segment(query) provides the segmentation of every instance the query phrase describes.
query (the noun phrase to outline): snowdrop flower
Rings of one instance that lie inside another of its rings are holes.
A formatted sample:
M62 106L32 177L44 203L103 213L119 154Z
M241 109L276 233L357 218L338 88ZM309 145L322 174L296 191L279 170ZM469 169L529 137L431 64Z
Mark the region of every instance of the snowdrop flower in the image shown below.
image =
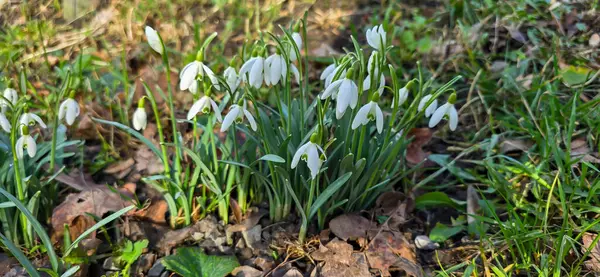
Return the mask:
M36 122L43 128L44 128L48 127L46 125L39 116L33 113L31 113L26 110L25 111L21 116L20 119L20 125L30 126L34 126Z
M231 66L229 66L224 72L224 77L226 82L230 88L232 94L235 93L241 81L241 80L237 74L236 70Z
M4 114L5 113L0 113L0 126L5 132L10 133L11 127L10 121L7 118Z
M295 43L299 51L303 50L302 49L303 43L301 35L297 32L294 32L292 35L293 42ZM296 52L292 45L290 45L288 53L291 61L296 61L298 57L297 58Z
M179 75L180 81L180 90L191 90L189 91L195 94L198 91L196 79L198 76L202 77L206 76L210 81L216 89L220 89L217 77L211 69L203 63L203 49L198 51L196 60L186 65L182 70Z
M24 154L23 149L27 149L28 156L32 158L34 157L36 153L37 147L35 140L29 135L29 131L27 125L23 126L21 132L22 132L22 136L17 140L16 145L16 154L19 159L23 158Z
M378 94L382 94L384 90L385 86L385 78L382 73L380 76L380 78L379 85L377 89ZM371 75L369 75L364 79L363 84L363 91L368 91L371 87Z
M359 109L353 121L351 126L353 130L362 125L367 125L369 122L374 120L376 123L377 131L381 134L383 127L384 120L382 111L376 102L379 100L379 93L374 93L371 101Z
M386 39L386 33L382 25L378 25L366 31L366 36L368 44L375 49L379 51L383 51L385 49Z
M340 79L335 81L329 85L321 95L321 99L326 99L330 96L337 101L336 106L336 118L338 119L342 118L349 105L353 110L356 106L358 101L358 88L354 81L350 78L352 75L352 70L349 70L344 79Z
M448 102L438 108L433 114L429 122L429 128L434 128L447 114L449 123L450 130L453 131L457 128L458 122L458 113L454 105L456 98L456 94L454 93L449 97Z
M267 85L274 85L278 84L280 80L284 80L287 76L287 64L283 56L278 54L274 54L265 59L264 66L264 80ZM299 82L299 72L297 68L294 64L290 64L290 69L297 83Z
M255 88L260 88L264 80L266 81L269 77L266 76L265 71L265 59L261 56L256 56L251 58L243 64L240 70L240 75L243 76L243 80L251 86ZM249 78L246 76L248 72Z
M16 90L11 88L6 88L3 93L3 97L7 99L0 99L0 107L1 105L3 109L8 106L9 103L6 103L6 100L7 100L11 103L10 104L14 106L16 103L18 99L18 95Z
M310 141L300 147L295 153L291 163L291 169L295 169L301 159L306 162L311 174L311 178L314 179L316 178L320 170L322 164L321 155L325 156L324 150L316 143L318 138L316 133L311 136Z
M337 73L341 68L341 64L339 65L331 64L323 71L320 77L321 80L325 80L325 82L324 87L327 88L332 83L333 79ZM345 76L347 72L345 69L341 72L340 76Z
M144 102L145 98L141 98L138 103L138 106L135 112L134 112L132 121L134 129L139 131L145 129L147 125L147 114L144 107Z
M238 103L231 106L229 111L223 120L223 123L220 130L222 132L226 131L233 123L234 121L239 124L243 122L244 117L246 117L253 131L257 131L257 124L254 118L251 113L247 109L245 102L242 107Z
M418 107L418 111L420 112L425 108L425 116L428 117L432 115L437 108L438 104L438 102L436 98L430 105L426 107L425 106L432 96L431 94L424 96L420 101Z
M190 109L187 115L187 119L192 120L200 111L201 113L206 114L210 113L211 109L211 107L216 116L218 121L220 122L222 121L221 112L218 106L215 101L210 98L210 97L205 95L195 102Z
M149 44L152 49L162 55L164 53L164 49L160 38L156 30L155 31L152 27L146 26L145 29L145 34Z
M402 88L398 91L398 98L399 100L398 105L400 106L405 103L408 98L410 88L413 86L414 82L415 81L411 81L408 83ZM395 103L396 101L395 96L394 99L392 101L392 107L395 107Z
M70 97L65 100L62 102L59 108L59 120L65 119L68 125L72 125L75 119L80 113L80 108L78 102L73 99L74 95L74 91L72 91Z

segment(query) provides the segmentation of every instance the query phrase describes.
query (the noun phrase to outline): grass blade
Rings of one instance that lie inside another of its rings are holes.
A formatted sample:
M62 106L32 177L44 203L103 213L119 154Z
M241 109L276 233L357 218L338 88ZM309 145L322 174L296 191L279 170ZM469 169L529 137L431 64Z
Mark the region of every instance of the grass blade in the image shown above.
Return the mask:
M27 271L29 275L35 277L39 277L40 275L33 265L27 258L22 251L18 248L6 237L1 233L0 234L0 242L5 246L6 246L11 253L19 262L25 269Z

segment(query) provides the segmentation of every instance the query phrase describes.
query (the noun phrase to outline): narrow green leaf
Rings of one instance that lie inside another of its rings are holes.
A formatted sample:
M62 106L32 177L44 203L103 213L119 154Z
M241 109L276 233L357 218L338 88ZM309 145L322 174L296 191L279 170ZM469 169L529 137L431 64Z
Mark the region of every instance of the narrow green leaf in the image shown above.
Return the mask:
M273 154L268 154L263 156L258 160L260 160L269 161L277 163L285 163L285 159L277 155Z
M25 269L31 277L39 277L40 275L33 265L27 258L21 250L17 247L6 237L1 233L0 234L0 240L1 244L8 248L8 249L11 253L19 262Z
M422 209L439 206L445 206L456 207L457 205L446 193L440 192L431 192L423 194L415 199L415 205L416 209Z
M58 257L53 249L53 245L45 230L37 220L25 206L17 199L12 195L5 190L0 187L0 193L6 197L12 202L16 205L17 209L23 213L27 218L29 222L32 226L41 240L45 247L53 270L58 272L59 266L59 262Z
M349 180L352 175L352 172L348 172L330 184L328 186L317 198L310 209L310 212L308 216L309 221L317 212L324 203L334 194Z
M92 121L93 120L100 123L110 125L118 128L122 130L135 137L151 149L159 159L162 163L162 155L158 148L149 140L146 138L140 133L131 128L130 127L117 122L109 121L97 118L92 117Z

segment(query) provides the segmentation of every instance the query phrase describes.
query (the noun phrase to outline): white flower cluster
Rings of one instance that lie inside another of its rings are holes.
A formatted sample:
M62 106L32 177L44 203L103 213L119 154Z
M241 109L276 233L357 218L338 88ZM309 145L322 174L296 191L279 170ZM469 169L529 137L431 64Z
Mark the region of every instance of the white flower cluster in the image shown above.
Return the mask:
M196 95L200 90L199 83L205 87L204 95L193 104L187 115L188 121L200 114L209 114L214 113L217 120L222 123L220 130L224 132L234 123L243 123L246 118L251 130L256 131L260 128L248 107L249 99L245 97L247 91L258 89L264 86L288 85L291 75L299 84L301 75L295 64L298 58L296 50L302 49L303 41L299 33L293 33L290 37L282 39L275 52L267 56L269 48L257 42L250 58L245 61L237 73L234 64L225 70L222 78L218 77L204 61L204 48L199 51L196 60L186 65L180 72L180 90L188 90ZM386 87L386 82L383 72L386 68L387 36L384 26L380 25L367 30L366 35L367 42L373 49L366 65L366 76L361 82L361 88L357 85L356 78L359 68L356 56L347 55L338 62L328 65L319 77L324 83L324 89L319 96L320 100L335 101L335 119L342 119L349 109L356 109L363 92L368 93L370 101L352 113L353 117L351 125L352 129L367 125L374 120L377 133L382 134L385 119L384 114L378 102ZM452 94L447 103L438 108L438 100L429 94L419 101L418 112L424 111L425 117L430 117L429 126L433 129L446 115L449 119L450 130L455 130L458 123L458 115L455 107L456 95ZM317 177L326 152L318 145L317 136L313 135L310 141L298 148L291 163L292 168L296 167L300 159L306 161L313 179ZM222 120L220 107L210 95L210 87L222 90L222 84L227 84L227 89L232 97L241 94L236 103L230 106L227 114ZM146 35L151 48L164 56L165 49L159 35L151 27L146 27ZM403 87L393 98L392 107L398 107L407 101L409 94L409 87ZM145 111L141 106L134 116L134 127L139 130L144 128L146 121ZM236 95L242 81L245 85L245 90Z
M30 157L33 158L37 151L37 145L35 140L29 133L29 128L38 124L43 128L47 128L47 127L43 120L36 114L29 111L26 105L24 111L20 116L18 122L20 134L21 135L16 142L16 154L19 159L23 158L25 148ZM9 108L14 111L19 99L17 91L11 88L6 88L0 100L0 126L3 131L7 133L11 133L12 129L11 123L7 116L7 112ZM73 98L74 92L72 92L70 96L59 105L58 118L60 120L64 120L68 125L72 125L80 113L80 108L78 103Z

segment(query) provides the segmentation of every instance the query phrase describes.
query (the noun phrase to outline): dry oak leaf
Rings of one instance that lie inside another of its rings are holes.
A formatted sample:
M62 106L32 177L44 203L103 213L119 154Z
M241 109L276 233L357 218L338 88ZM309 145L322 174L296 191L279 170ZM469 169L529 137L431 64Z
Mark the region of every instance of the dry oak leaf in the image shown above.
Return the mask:
M353 253L353 246L336 238L335 238L325 246L321 245L319 249L311 253L311 257L315 260L324 262L324 264L321 268L319 276L326 277L343 277L347 276L360 277L371 277L366 259L363 253Z
M101 217L108 213L118 211L132 204L129 199L135 190L135 184L130 184L118 189L119 194L112 191L106 187L97 187L77 193L69 194L63 202L53 210L51 221L53 232L52 236L55 242L63 240L64 225L73 226L74 222L79 227L84 228L89 225L94 221L88 214L90 214ZM77 237L86 230L76 230L69 228L72 237ZM89 219L77 218L81 216Z
M400 269L405 271L408 275L416 277L422 277L423 273L421 268L416 262L415 248L409 242L400 232L386 231L380 231L373 239L370 243L365 253L368 261L371 268L379 270L382 276L391 276L390 269Z
M600 244L596 243L593 248L590 249L595 238L596 238L597 234L585 233L582 237L583 247L581 252L585 253L589 250L590 251L589 256L590 259L584 262L585 266L590 270L596 272L600 272Z
M363 238L366 237L367 231L373 228L373 223L369 220L361 216L354 214L345 214L337 217L331 220L329 224L329 227L334 234L339 238L343 240Z
M422 147L429 143L432 137L432 131L428 128L413 128L407 133L407 138L412 140L407 147L406 154L406 160L411 164L415 165L420 163L424 161L428 157L430 153L423 151Z

